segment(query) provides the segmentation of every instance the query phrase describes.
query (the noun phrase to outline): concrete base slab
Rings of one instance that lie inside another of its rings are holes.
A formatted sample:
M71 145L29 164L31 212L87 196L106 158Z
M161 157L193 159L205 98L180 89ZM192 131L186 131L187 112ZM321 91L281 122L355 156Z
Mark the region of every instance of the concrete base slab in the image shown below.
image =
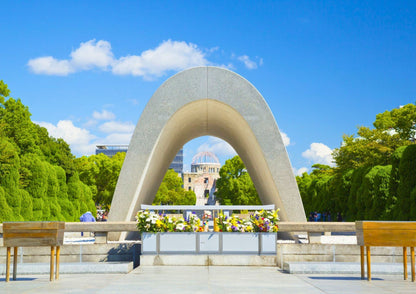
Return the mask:
M88 262L84 263L60 263L60 274L100 274L98 273L106 274L130 273L133 269L133 262ZM21 275L44 274L50 274L50 267L49 263L24 263L17 265L17 276ZM0 275L6 275L6 267L5 265L0 268ZM10 267L11 275L13 272L13 263Z
M224 255L140 255L140 266L158 266L162 265L169 266L277 266L277 258L273 255Z
M284 264L283 271L288 273L295 274L356 274L360 275L361 271L360 263L342 262L285 262ZM403 263L371 263L371 271L372 275L377 274L385 275L395 274L399 275L403 275ZM411 267L408 263L408 272L410 278L411 276ZM365 267L366 273L367 271L367 267Z

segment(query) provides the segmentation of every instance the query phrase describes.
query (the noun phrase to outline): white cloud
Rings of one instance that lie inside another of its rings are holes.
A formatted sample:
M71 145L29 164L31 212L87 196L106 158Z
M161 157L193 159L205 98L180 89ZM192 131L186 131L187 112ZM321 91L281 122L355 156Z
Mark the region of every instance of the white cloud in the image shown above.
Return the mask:
M114 113L111 112L106 110L102 110L102 112L94 111L93 114L93 118L99 120L110 120L115 119L115 117Z
M81 43L79 48L71 53L71 63L76 69L81 70L87 70L96 67L103 69L105 69L113 63L113 54L111 50L111 45L109 42L101 40L97 42L95 40L91 40L84 43Z
M125 122L109 121L99 126L99 130L105 133L133 133L135 126L130 122Z
M146 50L136 55L128 55L115 59L110 42L103 40L97 41L93 39L86 42L80 43L79 47L71 52L68 59L57 59L51 56L40 57L28 60L29 69L36 74L57 75L65 76L69 74L81 71L96 69L103 70L111 70L113 74L120 75L128 75L139 76L147 80L150 80L164 75L170 71L180 71L191 67L213 65L231 69L233 68L232 63L224 64L216 64L208 60L207 56L219 50L218 46L210 49L199 48L196 44L179 41L166 40L161 43L155 48ZM249 69L255 69L264 62L256 56L256 61L251 60L246 54L237 58ZM235 58L234 54L231 58Z
M238 56L238 60L244 63L246 67L246 68L251 69L257 69L258 66L256 62L251 60L248 55ZM261 64L260 65L263 63L262 58L260 61Z
M37 74L54 75L65 76L75 71L71 64L68 60L58 60L50 56L47 56L29 60L28 65L33 72Z
M134 128L130 122L111 122L103 124L109 126L106 129L107 136L103 138L100 138L90 133L87 129L76 127L71 120L61 120L56 125L46 122L35 122L39 125L46 128L51 136L64 139L70 146L71 150L75 155L79 156L95 154L95 149L97 144L129 144L131 139Z
M233 156L237 155L236 151L234 150L232 146L225 141L216 137L209 137L208 142L204 143L198 147L197 152L201 152L206 151L212 152L218 156L232 157Z
M71 52L71 59L58 60L50 56L37 58L29 60L28 65L33 72L37 74L56 75L60 75L64 76L79 71L92 69L96 67L104 70L114 62L113 55L111 51L111 46L109 42L101 40L97 42L94 39L80 44L79 48Z
M314 163L326 164L332 166L336 165L333 163L332 151L329 147L324 144L320 143L312 143L309 149L303 152L302 155L304 158L308 159Z
M205 58L205 54L195 44L168 40L161 43L157 48L144 51L140 56L135 55L123 57L116 61L113 67L113 73L120 75L129 75L140 76L147 78L159 77L172 70L177 71L196 66L205 66L211 63Z
M92 134L87 130L74 126L73 122L69 120L60 120L56 126L53 124L46 122L35 122L39 125L46 128L50 136L57 138L61 138L65 140L69 144L72 151L77 154L86 155L93 154L95 149L95 145L90 142L96 138L96 136Z
M101 138L100 143L103 144L129 144L132 136L132 133L113 133L102 139Z
M302 174L309 171L310 170L306 167L302 167L299 169L293 168L294 172L295 175L298 176L302 176Z
M286 133L282 132L280 132L281 134L284 145L286 147L290 145L290 139L287 135Z

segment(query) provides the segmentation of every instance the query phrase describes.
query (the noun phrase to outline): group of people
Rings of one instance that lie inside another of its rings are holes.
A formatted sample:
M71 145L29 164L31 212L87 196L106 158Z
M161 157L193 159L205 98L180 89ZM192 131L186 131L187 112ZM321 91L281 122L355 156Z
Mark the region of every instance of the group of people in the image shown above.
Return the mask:
M308 221L313 222L313 221L318 222L328 222L335 221L342 222L343 220L342 214L339 211L336 215L336 220L332 218L331 212L323 212L323 213L314 211L316 212L310 212L310 214L308 220Z
M97 221L107 221L108 219L108 211L101 211L97 210L96 222Z

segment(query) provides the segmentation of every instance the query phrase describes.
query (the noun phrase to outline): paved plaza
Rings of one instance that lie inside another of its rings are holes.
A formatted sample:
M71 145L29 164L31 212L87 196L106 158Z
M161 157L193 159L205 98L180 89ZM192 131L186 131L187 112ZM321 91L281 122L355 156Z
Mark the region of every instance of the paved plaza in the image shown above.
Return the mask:
M195 293L306 293L310 294L319 293L375 293L379 294L388 293L416 293L416 283L403 280L401 275L375 276L371 283L360 279L358 275L298 275L282 273L277 267L250 267L212 266L208 267L200 266L153 266L137 268L128 274L62 274L59 281L49 282L49 275L40 275L18 276L18 280L5 283L4 276L0 278L0 293L111 293Z

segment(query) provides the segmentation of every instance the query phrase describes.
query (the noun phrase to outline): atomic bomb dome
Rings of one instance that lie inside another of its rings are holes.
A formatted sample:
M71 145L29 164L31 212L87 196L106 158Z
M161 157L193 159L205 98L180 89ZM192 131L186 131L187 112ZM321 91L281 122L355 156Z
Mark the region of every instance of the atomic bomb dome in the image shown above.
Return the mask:
M191 165L191 172L184 172L183 174L184 188L191 191L191 190L195 192L197 200L196 203L198 205L203 205L207 204L214 205L216 202L214 194L216 190L216 181L219 177L219 171L221 167L220 161L216 155L211 152L206 151L197 153L193 158Z
M195 155L192 160L191 168L191 172L202 173L214 173L218 174L220 169L221 165L218 158L214 153L205 151L206 152L200 152Z
M220 164L219 160L215 154L211 152L206 151L204 152L200 152L195 155L192 160L192 164L211 163L215 163Z

